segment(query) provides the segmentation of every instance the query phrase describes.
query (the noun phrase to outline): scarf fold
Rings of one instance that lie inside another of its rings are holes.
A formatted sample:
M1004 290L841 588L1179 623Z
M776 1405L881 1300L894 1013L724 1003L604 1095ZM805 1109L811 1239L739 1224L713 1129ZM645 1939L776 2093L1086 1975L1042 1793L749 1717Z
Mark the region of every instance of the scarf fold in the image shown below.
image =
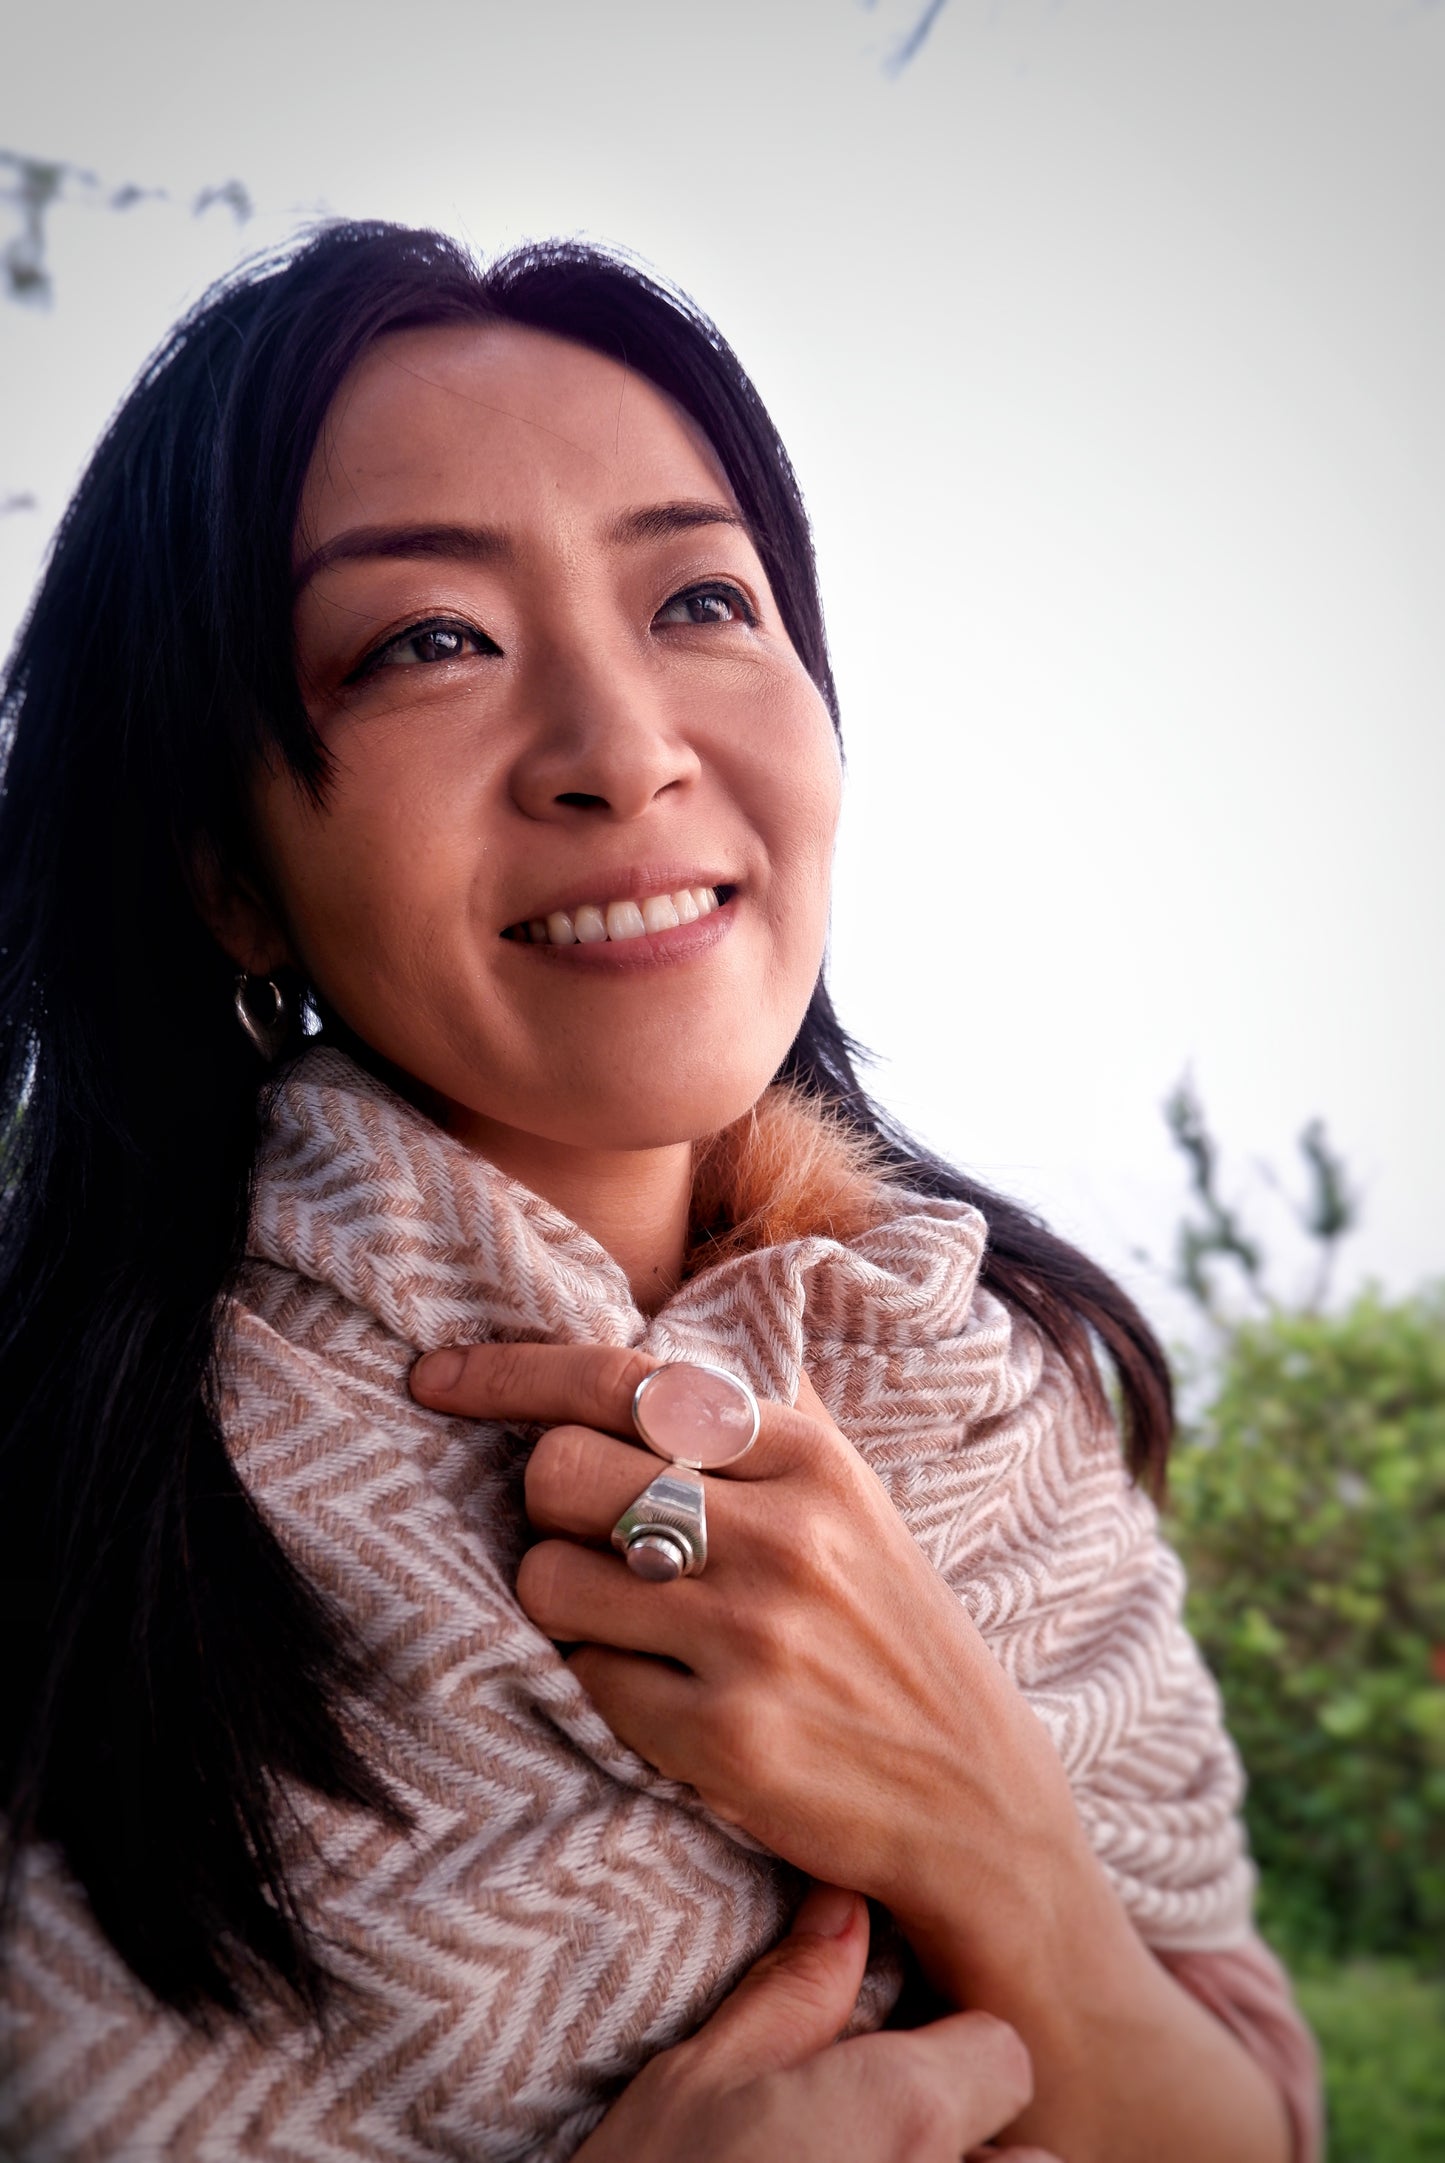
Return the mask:
M389 1684L370 1745L414 1822L410 1834L296 1792L295 1882L335 1969L360 1989L328 2040L273 2018L261 2038L236 2026L204 2039L152 2005L99 1935L62 1867L42 1850L27 1859L0 2118L19 2155L63 2159L473 2159L566 2158L640 2065L694 2028L782 1929L801 1889L798 1877L615 1738L512 1591L526 1532L521 1483L528 1443L499 1425L441 1418L412 1404L405 1379L417 1351L480 1339L613 1344L731 1367L764 1396L792 1402L803 1370L1054 1739L1094 1848L1146 1943L1183 1954L1239 1945L1248 1938L1251 1877L1239 1827L1240 1775L1212 1683L1180 1621L1182 1577L1146 1499L1129 1485L1114 1434L1035 1330L978 1284L986 1226L971 1207L875 1187L864 1227L845 1239L809 1232L705 1268L644 1318L617 1263L559 1212L476 1157L336 1051L312 1050L277 1091L258 1169L247 1272L231 1320L224 1417L234 1461L288 1551L365 1642ZM882 2019L899 1974L886 1955L871 1967L857 2023Z

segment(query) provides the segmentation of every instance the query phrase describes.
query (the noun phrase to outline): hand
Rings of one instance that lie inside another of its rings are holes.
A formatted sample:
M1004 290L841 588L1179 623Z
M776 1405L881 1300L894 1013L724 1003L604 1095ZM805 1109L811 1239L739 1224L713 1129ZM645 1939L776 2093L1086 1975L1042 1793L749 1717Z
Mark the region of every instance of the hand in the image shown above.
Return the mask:
M822 2163L950 2163L1012 2121L1029 2102L1033 2082L1027 2052L1013 2029L983 2013L958 2014L916 2031L832 2041L852 2010L867 1953L868 1919L863 1901L833 1886L817 1886L806 1899L788 1938L760 1960L696 2036L651 2061L577 2153L577 2163ZM990 2151L1019 2163L1052 2163L1040 2150Z
M524 1558L517 1593L528 1613L556 1640L577 1645L572 1665L611 1727L642 1755L811 1876L860 1889L892 1909L933 1985L954 2003L995 2008L1026 2041L1040 2090L1021 2130L1081 2163L1201 2163L1226 2154L1242 2163L1281 2163L1288 2142L1279 2094L1227 2029L1179 1988L1145 1949L1087 1844L1053 1745L898 1518L881 1486L804 1383L796 1410L765 1402L754 1449L707 1483L710 1555L703 1576L659 1585L636 1578L606 1544L612 1525L661 1465L629 1443L631 1393L654 1361L615 1348L489 1345L420 1362L411 1382L418 1401L463 1417L551 1423L527 1466L528 1513L545 1536ZM687 2056L669 2052L633 2084L594 2139L619 2120L621 2146L583 2149L590 2163L672 2163L681 2154L717 2163L957 2155L958 2147L889 2146L892 2102L868 2118L894 2075L895 2047L918 2048L919 2035L867 2037L820 2053L817 2031L794 2058L747 2058L746 2102L723 2109L718 2095L685 2125L665 2118L674 2081L690 2096ZM730 2001L692 2043L724 2053L742 1999ZM643 2146L647 2114L662 2114L672 2146ZM821 2112L830 2139L807 2147L808 2112ZM884 2141L871 2151L854 2138L860 2121ZM761 2123L780 2126L776 2147L758 2144ZM926 2033L956 2047L949 2021ZM762 2107L795 2116L759 2120Z
M523 1559L517 1594L529 1616L556 1641L576 1645L570 1664L615 1733L665 1774L693 1785L712 1809L815 1877L852 1886L888 1904L904 1924L929 1922L936 1887L1010 1880L1045 1887L1053 1864L1080 1836L1062 1769L1047 1737L900 1520L881 1485L804 1381L798 1410L764 1402L758 1442L736 1465L708 1478L709 1560L703 1576L661 1585L636 1578L606 1543L615 1520L662 1466L628 1441L632 1390L655 1361L613 1348L484 1345L419 1363L412 1384L419 1401L469 1417L558 1422L536 1444L525 1475L528 1515L545 1537Z

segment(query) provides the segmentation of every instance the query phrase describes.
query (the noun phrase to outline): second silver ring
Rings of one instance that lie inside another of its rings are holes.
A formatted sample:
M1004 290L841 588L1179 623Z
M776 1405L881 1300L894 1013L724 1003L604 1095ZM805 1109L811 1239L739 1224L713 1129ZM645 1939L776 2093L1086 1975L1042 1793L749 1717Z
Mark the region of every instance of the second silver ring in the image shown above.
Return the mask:
M702 1478L699 1472L677 1465L657 1475L624 1511L610 1534L611 1543L635 1574L651 1581L664 1582L701 1574L707 1559L706 1503Z

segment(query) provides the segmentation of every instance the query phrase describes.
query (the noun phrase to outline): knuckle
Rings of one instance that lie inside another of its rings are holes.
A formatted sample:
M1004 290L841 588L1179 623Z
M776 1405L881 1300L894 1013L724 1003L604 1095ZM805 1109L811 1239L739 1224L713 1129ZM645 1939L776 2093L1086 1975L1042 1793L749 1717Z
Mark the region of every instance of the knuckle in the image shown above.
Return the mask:
M527 1399L532 1347L521 1343L498 1342L465 1348L463 1369L455 1388L459 1390L485 1383L489 1395L511 1415L513 1407Z
M642 1351L611 1347L599 1356L594 1355L593 1373L597 1390L598 1410L602 1416L601 1423L610 1426L629 1423L632 1398L639 1384L656 1366L657 1361Z
M756 1620L756 1652L763 1669L771 1675L796 1673L803 1659L808 1634L804 1618L795 1602L781 1598L759 1604Z
M774 1512L774 1521L769 1527L769 1537L778 1558L786 1564L789 1583L801 1587L825 1589L836 1587L849 1568L852 1544L846 1526L829 1506L794 1495Z
M714 1695L706 1740L710 1769L727 1792L755 1795L769 1791L787 1752L786 1720L773 1693L745 1680L720 1688Z
M837 1483L849 1446L831 1423L826 1424L808 1409L783 1406L774 1415L791 1461L798 1472L815 1484L832 1486Z
M816 1610L807 1598L807 1581L791 1577L785 1583L772 1576L760 1584L743 1582L719 1594L720 1622L739 1665L757 1677L776 1681L781 1677L798 1675L810 1665L810 1646L816 1623Z
M584 1473L587 1438L585 1431L574 1426L561 1426L546 1430L533 1447L524 1471L524 1488L528 1505L533 1506L572 1495Z

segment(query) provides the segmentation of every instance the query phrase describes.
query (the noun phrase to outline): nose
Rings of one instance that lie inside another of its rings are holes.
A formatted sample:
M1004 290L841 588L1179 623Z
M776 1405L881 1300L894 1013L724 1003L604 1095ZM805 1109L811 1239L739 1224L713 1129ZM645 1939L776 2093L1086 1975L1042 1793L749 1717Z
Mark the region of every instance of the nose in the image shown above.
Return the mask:
M650 670L633 656L600 642L581 650L553 653L538 665L527 690L532 726L512 773L512 795L519 808L530 818L549 821L587 816L622 822L642 817L660 798L685 791L698 777L702 765L683 725L683 717Z

